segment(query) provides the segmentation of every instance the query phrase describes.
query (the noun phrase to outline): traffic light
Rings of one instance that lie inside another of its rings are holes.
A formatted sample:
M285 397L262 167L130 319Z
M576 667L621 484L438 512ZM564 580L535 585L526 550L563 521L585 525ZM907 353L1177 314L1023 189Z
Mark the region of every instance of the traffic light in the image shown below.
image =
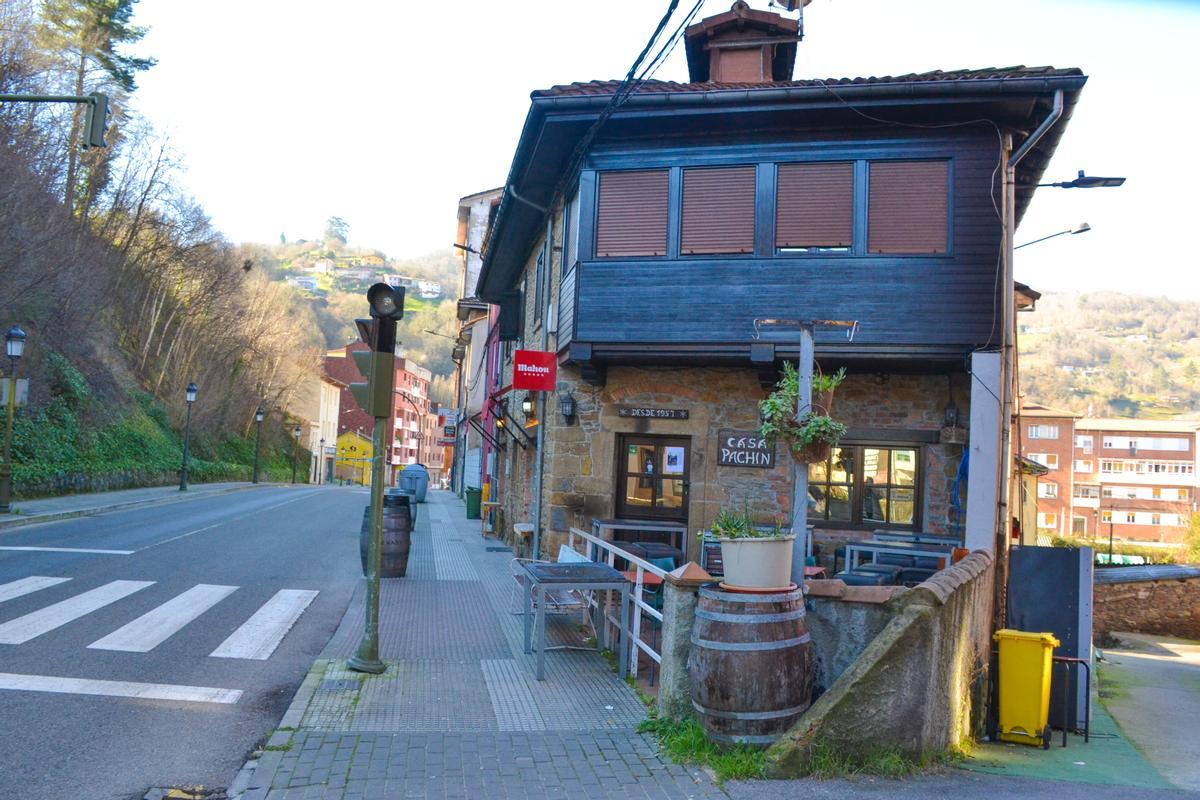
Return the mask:
M375 418L386 418L391 415L394 384L394 364L396 321L403 317L405 293L403 287L393 287L383 283L378 283L371 286L367 293L371 318L354 320L361 339L371 349L364 351L352 351L352 356L361 374L368 379L366 383L351 383L348 388L362 410Z
M104 136L108 123L109 107L107 95L100 93L93 93L88 96L91 100L86 105L86 112L82 148L86 149L97 147L106 147Z

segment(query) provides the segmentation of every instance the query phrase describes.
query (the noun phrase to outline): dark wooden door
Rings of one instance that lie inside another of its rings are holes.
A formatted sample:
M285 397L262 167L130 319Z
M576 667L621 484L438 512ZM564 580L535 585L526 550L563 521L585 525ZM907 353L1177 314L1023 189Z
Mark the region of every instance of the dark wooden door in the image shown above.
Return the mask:
M663 519L686 523L688 518L687 504L690 485L690 437L678 437L636 435L619 435L617 440L616 469L616 513L619 518Z

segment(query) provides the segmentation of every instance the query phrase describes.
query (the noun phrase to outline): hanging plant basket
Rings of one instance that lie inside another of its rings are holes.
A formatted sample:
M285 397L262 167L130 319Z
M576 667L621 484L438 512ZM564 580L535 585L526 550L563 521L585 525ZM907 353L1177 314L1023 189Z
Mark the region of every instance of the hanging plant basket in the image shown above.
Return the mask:
M834 389L821 392L813 392L812 399L812 409L814 413L828 416L832 414L834 397Z
M800 444L796 447L788 447L794 461L799 464L821 463L827 460L831 454L832 446L829 442L817 441L805 444Z

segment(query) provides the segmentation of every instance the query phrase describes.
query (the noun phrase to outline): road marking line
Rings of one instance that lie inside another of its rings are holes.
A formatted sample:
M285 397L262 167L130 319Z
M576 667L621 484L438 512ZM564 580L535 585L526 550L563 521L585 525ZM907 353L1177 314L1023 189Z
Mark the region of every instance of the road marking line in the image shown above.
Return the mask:
M49 552L72 553L119 555L132 555L137 551L127 550L95 549L85 548L44 547L32 546L0 546L0 550L7 551L40 552Z
M256 509L252 511L225 519L219 522L150 544L135 552L141 552L165 544L236 521L243 519L254 514L280 507L287 504L317 494L316 490L314 490L271 506Z
M120 697L143 699L206 703L237 704L243 692L239 690L194 686L130 682L0 673L0 690L10 690Z
M154 581L133 581L117 580L0 625L0 644L21 644L152 585Z
M249 619L235 631L211 653L209 657L267 660L285 636L319 592L315 590L291 590L285 589L278 592Z
M91 649L110 650L128 652L149 652L238 588L234 586L200 584L184 592L106 636L87 646Z
M70 578L60 577L31 576L0 585L0 603L9 600L71 580Z

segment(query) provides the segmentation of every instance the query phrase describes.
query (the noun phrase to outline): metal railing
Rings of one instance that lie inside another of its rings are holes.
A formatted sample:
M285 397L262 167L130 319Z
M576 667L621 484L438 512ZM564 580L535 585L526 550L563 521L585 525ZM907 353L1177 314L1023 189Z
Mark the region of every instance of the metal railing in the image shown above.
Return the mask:
M607 564L615 569L615 561L619 558L628 562L630 570L634 572L634 589L632 593L632 620L628 623L631 636L629 674L636 678L638 670L639 652L643 652L656 663L661 664L661 653L642 638L643 616L646 615L656 620L660 630L663 623L663 613L646 602L645 575L649 573L665 581L666 571L610 542L572 526L569 531L568 547L578 550L577 541L582 544L584 554L589 560ZM619 626L619 620L613 613L613 609L617 604L609 603L607 597L603 603L594 597L589 597L588 604L599 610L607 624L613 627Z

